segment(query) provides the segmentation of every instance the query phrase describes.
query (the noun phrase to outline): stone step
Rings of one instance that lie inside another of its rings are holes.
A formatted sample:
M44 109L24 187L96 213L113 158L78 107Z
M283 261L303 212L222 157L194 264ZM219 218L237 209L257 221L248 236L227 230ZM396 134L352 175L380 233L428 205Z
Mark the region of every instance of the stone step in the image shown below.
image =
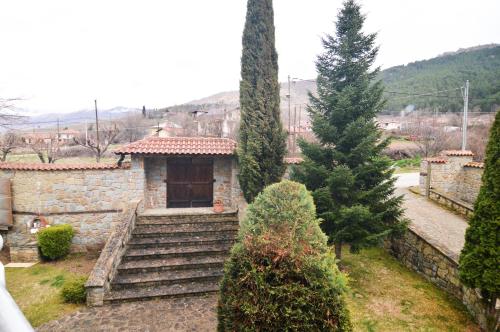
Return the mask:
M188 223L190 224L168 225L136 225L132 235L135 237L148 237L152 236L156 237L160 234L164 236L191 235L196 236L207 235L221 232L230 231L236 232L239 228L238 224L232 223Z
M175 224L198 223L223 222L231 222L238 223L238 217L236 213L230 214L224 214L190 215L185 215L153 216L138 216L136 223L136 225L166 225Z
M218 292L219 286L217 281L195 281L188 283L176 283L168 285L164 285L148 287L136 287L118 290L112 290L104 296L104 301L108 303L123 302L150 299L180 297L198 295Z
M121 262L118 268L118 274L134 274L165 271L173 271L199 268L210 269L223 268L224 262L227 256L226 254L213 254L209 256L197 256L177 257L150 259L136 260Z
M208 256L214 254L228 254L232 245L226 244L214 244L210 245L196 245L188 246L188 245L171 248L128 248L122 261L140 260L154 258L184 257L193 256Z
M164 285L187 283L198 281L213 281L217 282L223 275L223 268L212 269L198 268L196 269L192 269L172 271L166 271L152 272L137 274L120 274L115 277L111 285L112 290L142 287L150 287Z
M236 232L231 231L229 232L222 232L206 235L198 235L194 236L190 235L180 235L173 237L170 236L166 237L161 236L141 237L135 237L130 240L128 244L129 248L171 248L188 245L200 245L223 244L233 244L236 238Z

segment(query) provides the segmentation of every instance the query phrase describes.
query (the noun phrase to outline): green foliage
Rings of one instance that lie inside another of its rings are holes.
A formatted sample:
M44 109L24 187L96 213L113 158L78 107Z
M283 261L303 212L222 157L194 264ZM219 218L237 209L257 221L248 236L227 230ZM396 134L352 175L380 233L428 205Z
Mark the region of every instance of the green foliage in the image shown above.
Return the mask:
M432 93L451 97L446 98L426 96L412 97L407 97L400 95L388 95L388 101L386 109L393 111L399 111L410 104L415 105L418 109L429 108L445 111L462 111L463 107L462 97L458 88L464 85L465 80L470 80L470 107L480 107L482 111L491 111L494 105L500 104L500 45L492 48L485 48L441 56L428 60L420 61L401 66L393 67L382 71L379 77L382 79L388 91L399 91L409 93ZM446 92L436 93L436 92L446 90Z
M84 303L86 300L86 295L85 284L88 278L84 277L79 277L65 282L61 291L61 295L66 303Z
M485 167L482 179L482 185L474 207L474 214L470 221L465 237L465 244L460 256L459 275L464 284L472 288L479 288L482 292L484 297L495 305L495 299L500 297L500 173L500 112L498 112L491 130L489 142L486 150Z
M312 197L303 185L289 181L283 181L266 188L248 208L246 217L240 230L238 241L232 249L230 258L225 265L225 272L221 287L218 311L218 331L348 331L352 329L348 311L344 301L344 292L346 288L346 278L337 268L334 255L328 247L325 236L319 226Z
M318 143L299 142L306 161L293 170L292 178L304 183L312 191L317 208L318 216L323 219L322 227L339 251L342 243L349 243L351 250L355 252L363 248L379 244L387 235L401 232L406 225L402 217L401 201L403 197L394 196L394 178L392 178L391 161L381 154L388 144L388 140L383 140L380 131L374 122L375 115L383 109L384 101L382 97L383 89L381 82L376 80L380 70L371 70L378 50L374 45L376 35L362 33L364 18L360 12L360 7L354 0L347 0L338 16L336 26L336 36L327 35L323 41L324 53L318 56L316 65L318 73L317 83L318 97L310 95L310 106L308 110L312 118L313 130L319 141Z
M422 158L419 156L415 156L417 157L401 159L393 162L393 166L401 168L408 167L419 167L421 163Z
M69 252L72 239L74 235L73 228L69 225L66 224L62 225L58 225L49 227L44 229L39 232L37 237L38 243L43 257L48 259L53 260L65 257Z
M283 159L286 151L285 137L280 118L280 101L278 75L278 58L275 48L274 14L271 0L248 0L246 22L243 34L243 48L241 62L240 103L241 111L239 155L240 172L239 181L246 200L250 203L265 186L279 181L284 173L285 167Z

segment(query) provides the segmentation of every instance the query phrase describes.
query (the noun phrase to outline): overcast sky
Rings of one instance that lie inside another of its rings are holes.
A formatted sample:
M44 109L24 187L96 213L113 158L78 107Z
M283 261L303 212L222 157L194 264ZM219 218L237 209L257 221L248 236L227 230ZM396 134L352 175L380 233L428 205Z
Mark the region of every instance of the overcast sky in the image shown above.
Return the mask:
M219 92L237 89L240 77L241 35L243 30L246 7L246 0L220 0L134 1L116 0L80 1L0 0L0 97L21 97L27 99L19 105L37 113L52 112L69 112L92 107L95 97L103 109L116 106L139 107L162 107L186 102ZM367 15L366 32L377 32L380 49L378 64L385 68L435 56L444 52L486 43L500 43L500 0L363 0L363 11ZM342 2L338 0L274 0L277 50L279 55L280 80L285 82L288 74L301 78L315 78L314 60L321 49L320 37L327 33L333 33L336 14Z

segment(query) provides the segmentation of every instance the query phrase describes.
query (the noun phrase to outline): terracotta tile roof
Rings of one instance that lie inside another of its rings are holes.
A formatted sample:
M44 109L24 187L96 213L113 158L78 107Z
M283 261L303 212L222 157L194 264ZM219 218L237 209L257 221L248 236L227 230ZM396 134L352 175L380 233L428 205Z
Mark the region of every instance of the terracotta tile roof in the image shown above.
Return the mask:
M114 151L115 154L164 154L187 155L233 155L237 145L236 141L226 138L185 137L168 137L164 138L156 137L150 137L145 139L126 145Z
M484 168L484 163L482 162L469 162L465 164L464 167L480 168Z
M0 170L15 170L38 171L60 171L83 170L101 170L122 169L126 169L130 168L130 163L123 163L121 167L115 163L111 164L54 164L32 163L5 163L0 163Z
M473 156L475 155L471 152L473 151L463 150L449 150L447 151L443 151L444 155L449 156Z
M447 161L446 159L437 157L433 157L431 158L425 158L424 161L427 161L431 163L446 163Z
M285 165L286 164L299 164L303 162L304 161L303 158L299 157L290 157L288 158L284 158Z

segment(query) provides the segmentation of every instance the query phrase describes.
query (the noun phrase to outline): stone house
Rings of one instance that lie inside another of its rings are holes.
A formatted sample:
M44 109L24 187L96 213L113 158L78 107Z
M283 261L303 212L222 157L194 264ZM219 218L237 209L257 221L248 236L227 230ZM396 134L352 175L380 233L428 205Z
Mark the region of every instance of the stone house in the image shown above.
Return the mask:
M243 201L237 178L237 165L234 153L237 143L229 139L193 137L172 137L168 138L150 137L125 146L114 152L122 158L118 164L38 164L0 163L0 178L10 179L12 196L10 199L13 217L10 225L6 220L0 220L0 231L10 249L12 261L31 261L37 258L35 221L42 218L50 224L71 224L77 232L73 242L73 251L99 250L104 246L114 226L119 223L131 201L140 200L139 211L156 210L165 210L169 208L201 208L211 207L215 201L221 201L226 210L237 211ZM130 156L130 162L120 162L126 156Z

